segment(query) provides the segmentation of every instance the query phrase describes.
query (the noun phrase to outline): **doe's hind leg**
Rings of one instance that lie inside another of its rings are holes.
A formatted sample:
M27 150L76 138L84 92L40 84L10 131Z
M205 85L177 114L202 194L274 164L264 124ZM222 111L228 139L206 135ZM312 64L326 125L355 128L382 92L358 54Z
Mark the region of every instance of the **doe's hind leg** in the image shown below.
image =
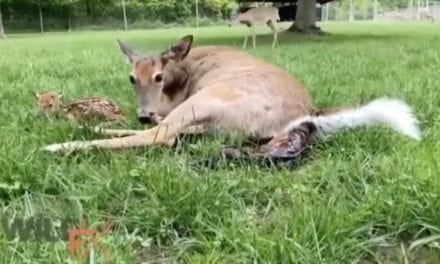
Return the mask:
M273 32L273 39L272 48L273 48L278 45L278 29L277 22L273 20L269 20L267 23L267 24Z

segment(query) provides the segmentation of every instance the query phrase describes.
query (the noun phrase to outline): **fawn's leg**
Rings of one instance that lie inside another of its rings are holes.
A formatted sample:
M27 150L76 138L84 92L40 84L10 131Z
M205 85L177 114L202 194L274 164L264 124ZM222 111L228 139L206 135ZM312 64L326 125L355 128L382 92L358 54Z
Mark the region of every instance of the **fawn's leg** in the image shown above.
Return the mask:
M75 126L78 125L78 121L75 115L74 115L70 113L69 112L66 116L68 122L71 126Z

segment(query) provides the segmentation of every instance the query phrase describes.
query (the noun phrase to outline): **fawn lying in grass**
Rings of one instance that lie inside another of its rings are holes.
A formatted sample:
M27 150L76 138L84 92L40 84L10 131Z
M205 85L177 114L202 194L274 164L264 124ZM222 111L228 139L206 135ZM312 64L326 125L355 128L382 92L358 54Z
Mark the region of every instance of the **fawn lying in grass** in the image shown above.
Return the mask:
M69 104L65 105L61 102L62 94L51 91L40 94L35 92L35 97L37 101L39 113L50 114L63 112L71 124L72 123L76 123L80 120L98 119L110 122L119 122L125 120L125 118L120 109L115 103L107 99L99 97L93 97L75 101Z

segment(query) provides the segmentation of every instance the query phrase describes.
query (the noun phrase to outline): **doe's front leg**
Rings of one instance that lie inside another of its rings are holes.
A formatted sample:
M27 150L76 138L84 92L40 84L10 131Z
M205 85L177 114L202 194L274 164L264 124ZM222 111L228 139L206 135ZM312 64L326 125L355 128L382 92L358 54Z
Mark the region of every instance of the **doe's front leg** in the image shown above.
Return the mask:
M50 145L43 148L43 150L54 153L58 152L67 151L96 148L115 149L121 149L146 146L155 144L159 144L171 146L175 143L177 136L190 126L197 125L210 118L214 109L210 99L204 95L195 95L185 102L181 104L175 109L161 122L156 126L150 129L140 132L134 131L135 134L127 137L107 139L87 141L74 141ZM197 106L196 110L193 106Z
M123 149L146 146L156 144L166 145L170 146L174 144L176 138L175 134L170 131L168 131L167 127L161 126L157 126L147 130L133 135L119 138L105 139L86 141L73 141L56 144L49 145L44 147L43 150L44 151L52 153L67 152L78 150L86 150L95 148L108 149Z
M253 45L254 50L256 47L256 33L254 27L252 25L251 29L252 31Z

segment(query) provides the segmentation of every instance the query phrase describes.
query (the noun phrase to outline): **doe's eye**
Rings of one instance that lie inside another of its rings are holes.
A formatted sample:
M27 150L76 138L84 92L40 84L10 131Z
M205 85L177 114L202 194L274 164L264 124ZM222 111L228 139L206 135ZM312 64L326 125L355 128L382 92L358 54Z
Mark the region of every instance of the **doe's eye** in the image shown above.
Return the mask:
M163 79L163 74L161 73L157 74L154 76L154 82L158 83L162 81Z
M131 84L135 84L136 82L136 81L133 75L130 75L129 78L129 80Z

